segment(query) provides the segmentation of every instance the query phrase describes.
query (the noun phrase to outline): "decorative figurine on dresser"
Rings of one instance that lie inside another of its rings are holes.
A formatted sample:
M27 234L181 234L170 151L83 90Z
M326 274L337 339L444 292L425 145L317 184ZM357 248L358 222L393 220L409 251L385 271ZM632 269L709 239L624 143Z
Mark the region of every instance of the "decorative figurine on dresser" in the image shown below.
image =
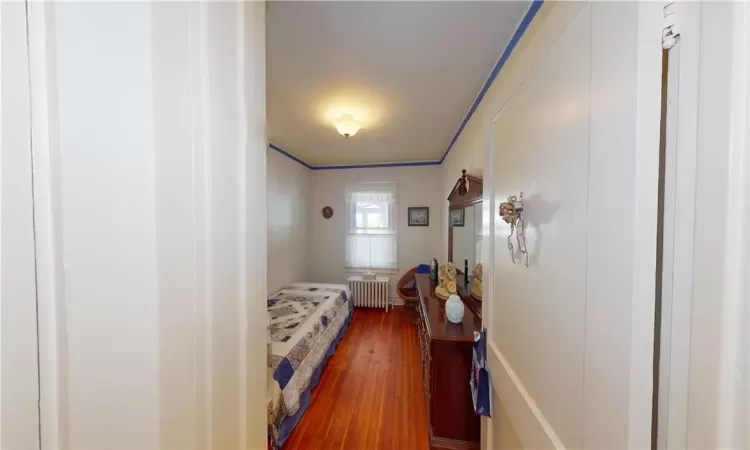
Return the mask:
M449 262L440 266L438 274L439 280L439 284L435 289L435 293L441 300L447 300L452 294L456 294L457 285L456 282L456 269L454 264Z

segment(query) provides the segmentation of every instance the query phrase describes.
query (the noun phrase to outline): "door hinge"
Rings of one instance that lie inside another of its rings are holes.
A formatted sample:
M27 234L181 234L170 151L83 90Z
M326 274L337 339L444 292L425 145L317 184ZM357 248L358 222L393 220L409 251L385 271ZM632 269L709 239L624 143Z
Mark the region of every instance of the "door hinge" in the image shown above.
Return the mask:
M668 50L672 48L676 44L677 38L680 34L675 11L675 2L669 2L663 9L663 19L662 42L663 49Z

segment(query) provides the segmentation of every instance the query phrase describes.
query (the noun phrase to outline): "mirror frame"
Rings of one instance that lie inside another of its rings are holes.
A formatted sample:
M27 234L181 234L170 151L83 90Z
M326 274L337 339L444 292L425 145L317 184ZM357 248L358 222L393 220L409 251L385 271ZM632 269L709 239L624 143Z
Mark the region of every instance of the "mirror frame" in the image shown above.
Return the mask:
M447 199L449 203L448 218L448 261L453 262L453 227L451 221L451 211L465 208L481 203L483 199L483 184L482 179L467 174L465 168L460 176ZM465 191L459 188L463 182L464 186L467 179L469 182L469 189ZM464 268L456 266L457 270ZM473 268L468 269L473 270Z

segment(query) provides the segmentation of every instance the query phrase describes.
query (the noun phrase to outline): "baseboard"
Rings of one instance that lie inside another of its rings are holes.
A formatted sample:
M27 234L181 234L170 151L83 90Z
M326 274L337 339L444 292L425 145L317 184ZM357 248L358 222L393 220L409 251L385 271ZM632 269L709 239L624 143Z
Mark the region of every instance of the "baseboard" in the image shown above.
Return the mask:
M480 447L478 442L471 442L441 437L436 437L432 434L432 430L429 430L429 436L430 450L479 450Z
M533 449L550 448L561 449L565 448L561 441L512 368L494 343L489 342L488 363L490 367L490 375L492 384L516 432L524 447Z
M389 302L390 302L390 305L395 306L403 306L405 303L403 299L399 297L392 297Z

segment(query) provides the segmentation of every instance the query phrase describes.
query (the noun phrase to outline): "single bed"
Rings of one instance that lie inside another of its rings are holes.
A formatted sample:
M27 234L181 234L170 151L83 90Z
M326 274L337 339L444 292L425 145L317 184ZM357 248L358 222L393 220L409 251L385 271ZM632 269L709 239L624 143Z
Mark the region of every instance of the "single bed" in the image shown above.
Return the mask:
M275 448L282 446L309 406L312 389L316 386L325 365L334 352L350 323L352 315L351 293L346 285L317 283L295 283L280 290L268 298L267 303L270 325L269 329L268 370L268 433Z

